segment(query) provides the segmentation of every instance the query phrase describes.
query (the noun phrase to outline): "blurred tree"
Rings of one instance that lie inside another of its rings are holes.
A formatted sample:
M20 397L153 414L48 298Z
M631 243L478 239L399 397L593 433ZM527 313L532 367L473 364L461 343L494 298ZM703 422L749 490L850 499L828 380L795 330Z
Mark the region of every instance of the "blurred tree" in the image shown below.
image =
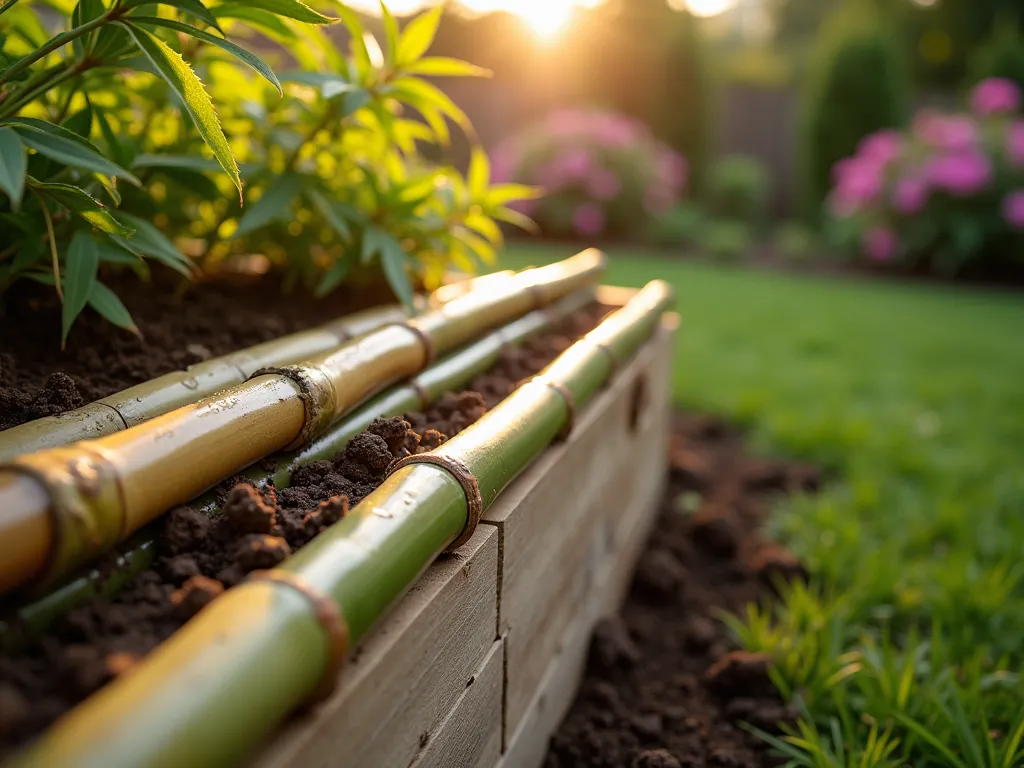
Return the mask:
M990 39L973 54L970 61L970 80L972 84L989 77L999 77L1014 80L1024 92L1024 37L1019 26L1011 19L1001 18L995 25Z
M778 45L799 51L811 44L826 17L842 4L845 0L766 0L770 18L774 27L775 40Z
M804 196L807 216L817 219L830 186L832 168L839 160L852 154L862 137L880 129L900 126L907 116L909 84L907 73L905 50L871 0L864 2L853 0L835 11L826 21L820 34L809 73L804 105L802 136Z

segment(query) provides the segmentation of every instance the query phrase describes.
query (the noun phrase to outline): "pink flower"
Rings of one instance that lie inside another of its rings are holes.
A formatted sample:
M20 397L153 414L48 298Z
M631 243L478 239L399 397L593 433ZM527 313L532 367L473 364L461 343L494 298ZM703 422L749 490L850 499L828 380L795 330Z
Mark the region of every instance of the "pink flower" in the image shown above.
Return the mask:
M958 197L967 197L982 191L989 183L992 173L992 166L988 157L977 150L940 155L930 162L927 171L930 182L936 187Z
M978 136L978 126L971 117L966 115L943 115L928 111L921 111L915 120L913 128L914 133L926 143L936 148L954 151L971 149L976 145Z
M573 181L581 181L590 175L591 169L593 164L591 154L586 150L581 148L577 148L568 151L557 161L566 178Z
M664 146L659 153L657 161L657 173L660 180L677 196L685 190L688 176L688 165L686 160L676 152Z
M577 208L573 217L573 224L576 230L580 235L587 236L595 236L601 234L604 230L606 223L606 219L603 209L598 205L594 203L584 203Z
M596 199L604 201L610 200L614 198L618 195L621 188L620 180L614 172L608 169L603 168L599 168L592 173L587 185L587 190L588 194Z
M832 174L836 185L830 199L830 205L834 213L840 216L847 216L862 208L874 204L882 190L882 168L870 159L848 158L839 162L833 167Z
M1009 127L1007 131L1006 144L1006 151L1011 164L1018 168L1024 168L1024 120L1015 120Z
M973 89L970 99L971 109L977 114L985 116L1018 112L1021 106L1021 95L1020 90L1014 82L1008 79L995 77L984 80Z
M601 143L614 147L624 148L642 139L643 130L639 125L627 119L612 115L595 115L591 126L591 130L595 138Z
M913 176L908 176L897 181L892 196L892 204L898 212L905 215L912 215L918 213L925 207L928 197L928 186L923 179Z
M1024 189L1019 189L1013 191L1006 195L1003 201L1002 208L1003 217L1012 228L1018 231L1024 231Z
M865 137L860 143L857 150L858 156L871 160L884 167L899 157L904 147L904 138L897 130L883 130Z
M552 113L547 119L545 128L546 132L554 136L565 136L575 134L585 129L588 121L586 114L578 110L570 109L564 109Z
M870 259L877 262L886 262L892 260L896 254L899 243L896 234L892 229L882 226L875 226L866 231L862 241L862 247Z

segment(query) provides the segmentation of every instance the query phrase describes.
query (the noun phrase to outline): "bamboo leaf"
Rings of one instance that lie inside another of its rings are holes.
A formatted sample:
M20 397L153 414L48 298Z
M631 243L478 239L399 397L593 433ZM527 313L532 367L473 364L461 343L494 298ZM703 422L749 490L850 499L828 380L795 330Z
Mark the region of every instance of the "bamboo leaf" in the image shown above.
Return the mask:
M380 7L385 29L386 50L385 53L387 66L394 66L397 57L399 38L399 31L397 22L395 18L388 8L384 0L380 0Z
M351 239L351 229L343 216L333 207L331 202L319 189L310 188L306 190L306 195L314 206L321 214L327 223L341 239L347 241Z
M75 320L87 304L96 280L99 262L99 254L96 247L96 241L87 232L79 231L73 236L65 257L65 269L63 279L64 298L62 306L62 324L61 347L65 346L68 333Z
M281 84L274 72L260 57L225 39L208 33L193 26L172 20L155 17L141 17L132 17L134 22L139 23L160 26L183 33L218 47L234 56L266 79L277 88L279 94L283 95Z
M335 262L328 271L324 274L315 290L316 297L322 297L327 295L343 282L350 272L352 265L352 260L343 256Z
M113 241L130 252L149 257L173 269L186 277L191 277L194 270L192 264L156 226L146 220L120 211L118 218L135 228L131 237L117 236L112 237Z
M297 39L296 33L277 17L265 11L238 4L227 4L214 7L211 11L217 19L234 19L246 22L251 25L259 28L277 38L278 42L285 41L292 41Z
M43 130L23 123L15 123L14 126L24 143L42 155L66 165L118 178L123 178L138 186L140 182L133 174L100 154L91 144L82 141L80 137L65 129L59 129L68 135L75 136L76 140L70 139L63 135L50 131Z
M10 128L0 127L0 190L4 191L10 199L12 209L18 211L23 193L27 167L26 150L17 133Z
M458 59L447 57L425 57L412 62L402 67L403 74L426 76L475 77L493 77L493 71L480 67Z
M489 189L486 196L487 205L501 206L512 202L539 198L543 192L540 188L519 184L510 183L495 185Z
M396 296L409 311L415 311L413 289L405 269L406 255L400 243L391 235L375 227L370 227L363 234L362 259L365 264L375 255L379 256L385 276Z
M104 13L105 9L101 0L79 0L72 12L71 23L72 27L77 27L98 18ZM90 49L90 39L94 33L77 39L72 42L75 57L83 58L86 51Z
M477 213L473 213L468 215L465 219L466 226L478 232L488 239L495 247L500 247L503 242L503 236L500 228L490 217Z
M99 257L99 262L128 265L133 267L144 263L141 256L113 243L108 239L105 238L100 241L94 241Z
M107 146L108 154L119 164L125 166L130 165L130 152L122 142L113 129L105 110L97 108L94 113L102 135Z
M106 286L97 281L93 285L87 304L111 323L132 333L141 340L142 335L128 311L114 292Z
M289 213L291 203L301 190L301 177L295 174L288 173L274 180L255 204L249 206L240 219L234 237L246 235L275 220L281 218Z
M443 3L422 14L411 21L406 27L400 39L396 61L399 67L403 67L415 61L423 56L433 43L443 11Z
M220 165L215 160L196 156L182 155L167 155L141 154L133 161L132 168L162 168L185 169L197 172L210 172L220 170Z
M417 78L405 77L394 82L392 88L393 92L405 97L414 107L422 112L424 106L438 110L449 117L462 128L468 134L472 134L472 126L466 114L445 94L439 88L428 82Z
M117 221L105 207L97 200L80 188L73 185L61 183L42 183L27 176L30 185L40 192L45 194L96 228L113 235L125 236L131 234L132 230Z
M510 208L501 207L492 212L492 217L498 220L503 221L526 231L536 234L540 231L537 224L530 218Z
M247 0L246 5L253 8L266 10L275 15L293 19L300 22L319 25L336 23L338 19L323 15L298 0Z
M480 147L473 147L467 178L470 193L472 200L479 200L486 196L490 180L490 164L486 152Z
M200 0L156 0L160 4L177 8L186 13L222 31L216 18L210 10L206 8ZM129 8L152 3L154 0L129 0L121 5L125 7ZM136 21L138 17L129 17Z
M125 27L145 56L170 86L182 99L200 134L222 167L229 174L241 197L242 186L238 167L226 138L222 130L211 100L199 79L182 57L165 43L144 29L129 23L117 22Z

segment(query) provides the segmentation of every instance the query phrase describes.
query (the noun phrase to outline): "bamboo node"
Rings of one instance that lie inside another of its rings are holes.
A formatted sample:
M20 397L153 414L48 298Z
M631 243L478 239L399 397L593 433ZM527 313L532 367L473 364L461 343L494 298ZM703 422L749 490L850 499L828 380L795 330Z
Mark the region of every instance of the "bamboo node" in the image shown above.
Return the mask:
M312 607L318 622L325 632L327 641L327 656L321 682L310 698L308 704L314 704L329 698L336 686L341 671L345 664L350 642L350 631L340 608L335 601L311 585L299 576L283 569L270 569L251 572L246 580L257 582L265 581L280 584L296 591L304 597Z
M562 428L556 438L559 441L564 441L568 439L571 434L574 427L576 415L576 405L575 398L570 390L564 385L541 376L537 376L532 381L546 386L560 395L564 401L567 409L566 420Z
M432 398L429 392L419 381L415 379L409 382L409 386L416 394L419 400L421 409L426 410L430 405L432 401Z
M435 355L435 350L433 341L428 333L418 326L415 320L412 320L401 323L397 323L397 325L410 331L415 335L423 347L425 359L422 367L425 368L433 362Z
M300 396L304 409L304 417L303 426L295 441L285 448L291 450L307 444L325 432L331 425L334 419L336 408L335 390L328 376L315 366L302 364L263 368L256 371L250 376L250 380L260 376L275 375L286 377L295 383L300 389Z
M49 498L48 513L53 525L53 536L46 562L36 579L36 583L47 583L73 568L108 551L121 540L125 519L122 494L115 467L97 446L82 442L71 448L58 448L19 456L8 467L33 477L44 487Z
M463 461L453 456L437 453L422 453L408 456L392 464L389 470L389 476L401 468L415 464L429 464L445 470L461 485L467 500L467 523L455 541L446 548L446 552L454 551L464 545L473 535L483 514L483 501L478 481Z
M609 380L614 377L617 372L620 365L620 361L618 355L612 347L605 342L598 341L593 339L585 338L586 342L587 341L607 358L611 367L608 378Z

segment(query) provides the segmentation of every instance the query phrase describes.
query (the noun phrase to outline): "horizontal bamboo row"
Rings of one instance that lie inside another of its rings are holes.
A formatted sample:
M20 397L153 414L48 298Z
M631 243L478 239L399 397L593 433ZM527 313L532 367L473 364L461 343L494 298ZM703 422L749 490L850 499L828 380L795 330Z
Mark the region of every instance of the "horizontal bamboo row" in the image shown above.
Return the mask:
M495 327L595 283L604 270L605 257L597 251L586 251L562 262L527 271L467 293L408 321L374 330L301 364L255 371L247 382L123 431L94 440L25 455L0 468L0 592L51 582L104 552L170 508L186 501L277 450L300 448L325 432L336 420L385 387L422 371L436 356L446 354Z
M315 328L293 334L190 366L182 371L171 372L57 416L41 418L0 432L0 462L10 461L19 455L70 444L77 441L94 439L123 430L197 401L214 393L245 382L256 370L300 362L333 349L352 339L383 326L403 321L407 316L400 305L373 308L345 316ZM440 306L473 290L508 278L513 273L505 271L444 286L427 298L417 300L421 308Z
M667 285L656 281L555 361L540 377L526 384L473 426L435 450L401 467L347 516L274 571L226 592L136 668L71 713L14 762L21 766L228 765L242 760L295 708L319 693L336 678L338 663L441 551L465 535L479 513L564 429L574 410L582 407L627 356L651 335L672 298Z
M435 363L406 384L395 387L372 399L341 420L326 433L301 449L272 456L275 469L269 472L261 461L241 473L240 477L258 487L270 484L279 489L290 485L292 475L300 466L339 455L352 438L363 431L378 417L398 416L422 408L446 392L457 390L495 365L503 348L517 345L593 302L595 298L594 288L586 288L568 296L545 309L534 311ZM56 618L87 599L99 595L112 596L155 560L158 530L148 525L129 540L112 563L107 563L100 569L92 568L12 612L10 620L0 619L0 650L14 650L29 636L43 632ZM212 516L218 508L215 492L208 492L187 505Z

